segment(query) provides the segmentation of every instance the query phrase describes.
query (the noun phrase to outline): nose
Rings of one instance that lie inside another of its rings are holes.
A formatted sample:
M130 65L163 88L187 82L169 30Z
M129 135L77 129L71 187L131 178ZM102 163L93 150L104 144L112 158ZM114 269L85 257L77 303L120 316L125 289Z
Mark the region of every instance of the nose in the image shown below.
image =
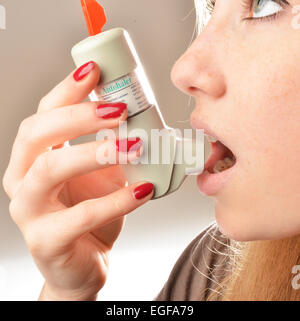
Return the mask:
M212 30L206 31L204 30L193 43L189 49L185 52L175 64L171 73L171 78L175 86L185 93L192 96L197 97L205 95L215 98L218 98L224 95L226 91L226 85L225 80L218 57L220 50L217 46L221 41L217 39Z

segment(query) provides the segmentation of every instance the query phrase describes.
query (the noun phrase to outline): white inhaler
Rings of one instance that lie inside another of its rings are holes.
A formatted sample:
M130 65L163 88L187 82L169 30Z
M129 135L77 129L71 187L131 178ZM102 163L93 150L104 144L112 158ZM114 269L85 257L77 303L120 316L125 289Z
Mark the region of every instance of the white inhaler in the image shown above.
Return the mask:
M205 138L203 130L193 131L197 138L187 138L178 135L178 131L166 125L159 109L154 95L129 35L125 29L115 28L89 37L75 45L72 49L72 56L77 68L91 60L99 65L101 72L101 77L97 87L91 94L89 98L93 101L122 102L127 104L128 110L128 117L125 128L119 127L116 134L118 138L140 137L143 141L144 151L138 163L129 163L122 166L129 184L142 181L154 183L155 189L153 200L165 196L175 191L180 187L187 175L194 175L201 174L204 170L204 165L210 153L210 144Z

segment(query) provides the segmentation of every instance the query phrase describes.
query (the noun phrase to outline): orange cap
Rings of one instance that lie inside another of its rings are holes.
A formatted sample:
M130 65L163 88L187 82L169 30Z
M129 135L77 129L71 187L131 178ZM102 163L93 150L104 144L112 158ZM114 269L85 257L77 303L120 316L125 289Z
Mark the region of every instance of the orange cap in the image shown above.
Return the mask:
M81 4L84 15L90 36L93 36L97 34L101 33L102 29L106 22L107 21L104 9L102 7L96 0L81 0Z

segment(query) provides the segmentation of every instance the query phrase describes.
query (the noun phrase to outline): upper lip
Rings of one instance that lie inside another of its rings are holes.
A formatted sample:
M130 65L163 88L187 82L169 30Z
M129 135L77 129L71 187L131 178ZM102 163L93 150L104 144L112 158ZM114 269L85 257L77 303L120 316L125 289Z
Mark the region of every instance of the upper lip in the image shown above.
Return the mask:
M204 130L204 134L208 135L214 138L224 145L226 147L233 153L237 160L237 156L236 155L230 147L225 143L223 139L221 139L219 135L214 132L208 125L201 120L199 119L195 119L191 118L191 124L192 128L197 129L202 129Z
M191 124L194 129L202 129L204 130L204 134L208 135L218 140L222 143L223 143L219 136L205 123L202 121L197 119L196 121L191 120Z

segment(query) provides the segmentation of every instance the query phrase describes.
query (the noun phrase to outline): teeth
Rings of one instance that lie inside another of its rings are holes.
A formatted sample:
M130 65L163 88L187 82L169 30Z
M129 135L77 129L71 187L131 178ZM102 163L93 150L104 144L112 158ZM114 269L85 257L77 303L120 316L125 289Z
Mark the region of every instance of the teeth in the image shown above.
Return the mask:
M214 167L213 171L215 172L213 173L219 173L231 167L235 164L235 157L231 158L227 157L225 159L221 160L218 161Z
M208 142L213 143L217 142L218 140L213 137L209 135L206 135L205 133L206 138Z

